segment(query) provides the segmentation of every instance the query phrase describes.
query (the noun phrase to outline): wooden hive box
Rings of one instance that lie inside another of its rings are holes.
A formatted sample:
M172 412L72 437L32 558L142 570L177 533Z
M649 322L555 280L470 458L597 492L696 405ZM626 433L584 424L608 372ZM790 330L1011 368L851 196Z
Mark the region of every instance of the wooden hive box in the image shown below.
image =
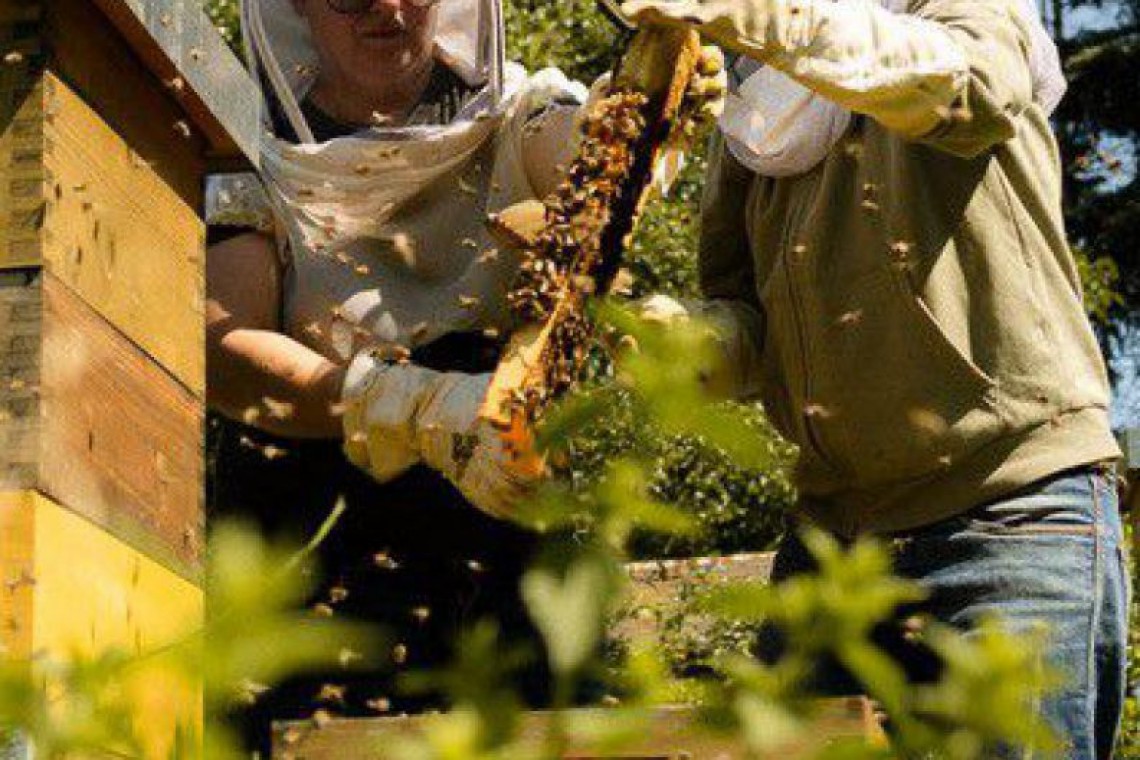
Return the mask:
M651 641L660 636L660 621L665 617L685 614L685 599L692 587L708 588L739 581L767 581L772 573L773 553L641 562L626 566L632 585L626 613L614 621L612 635L630 642ZM369 719L342 719L280 723L274 730L274 757L283 760L384 760L397 740L415 735L427 726L432 717L393 717ZM742 760L753 757L737 737L713 734L702 727L696 710L679 706L654 709L643 737L615 754L600 753L585 746L571 746L565 760ZM812 757L828 744L843 739L862 739L879 746L887 740L870 701L860 697L821 700L810 742L784 746L770 756L784 760ZM521 736L537 748L549 725L549 713L537 712L525 715ZM604 709L581 709L572 712L572 720L605 723L614 714ZM694 618L685 624L698 631L707 621ZM652 615L636 614L648 610Z
M274 756L275 760L386 760L400 740L421 732L434 717L397 717L393 718L331 720L318 725L312 722L281 724L275 733ZM701 726L696 710L682 707L662 707L648 714L648 726L639 739L617 751L602 751L572 742L563 760L752 760L756 758L738 738L709 732ZM803 760L813 756L835 741L863 739L876 746L884 745L886 737L871 705L866 699L853 697L821 701L810 738L783 746L769 755L774 760ZM548 732L550 714L536 712L525 715L521 731L521 739L528 747L539 748ZM579 724L607 721L607 709L584 709L574 711L569 717Z
M255 160L260 116L255 86L200 9L181 0L0 0L0 567L12 592L0 598L0 642L16 660L39 654L97 653L111 646L137 652L163 644L202 621L201 573L204 532L204 226L201 211L205 172L219 161ZM148 757L167 757L175 724L201 724L200 698L173 688L137 719L148 726Z

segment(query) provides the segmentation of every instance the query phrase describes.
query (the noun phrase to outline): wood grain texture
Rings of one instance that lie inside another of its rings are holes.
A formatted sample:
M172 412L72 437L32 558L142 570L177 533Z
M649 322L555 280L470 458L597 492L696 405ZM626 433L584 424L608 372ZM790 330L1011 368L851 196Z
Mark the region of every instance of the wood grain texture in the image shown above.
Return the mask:
M112 648L134 654L147 654L181 639L200 628L205 615L202 591L69 510L34 492L0 492L0 576L6 586L0 594L0 642L5 646L6 656L18 661L45 654L50 657L95 656ZM180 724L199 730L203 724L200 686L155 663L142 664L120 683L138 709L135 719L146 748L145 758L157 760L169 757L175 727Z
M0 159L7 168L0 190L0 269L44 265L199 396L204 394L204 226L194 210L120 137L68 86L48 71L15 107L7 129L0 133Z
M317 728L311 723L280 723L275 730L274 757L310 760L382 760L390 757L394 739L416 735L432 718L412 718L333 720ZM567 760L676 760L682 758L709 760L742 760L754 758L738 739L709 733L700 726L696 710L679 707L664 707L647 714L648 723L633 742L617 751L601 751L583 744L573 745L563 757ZM818 704L816 720L804 741L783 746L764 757L792 760L811 757L829 743L841 739L863 738L875 746L885 745L885 738L869 702L861 697L823 700ZM549 713L531 713L524 717L521 736L535 748L540 746L550 721ZM618 714L605 710L574 710L567 718L579 724L603 724Z
M43 42L39 33L40 8L35 2L25 5L6 0L0 0L0 50L4 51L5 61L0 66L0 266L27 266L40 262L39 223L43 208L43 114L42 91L39 87L43 56Z
M199 577L203 534L203 404L81 300L53 275L30 272L24 281L0 286L0 324L9 326L0 345L0 474L5 489L39 490L188 577Z
M259 90L244 66L230 50L199 4L188 4L183 0L93 0L154 75L167 81L180 77L187 85L172 92L192 122L208 140L211 156L234 158L243 157L254 165L258 162L261 125L261 98Z
M73 87L188 205L197 210L201 204L209 143L194 129L186 110L179 104L174 78L166 79L148 68L103 12L90 0L0 0L0 45L6 54L0 69L0 131L8 127L11 108L4 109L3 102L19 101L36 86L44 71L50 71ZM18 61L8 54L18 53Z
M172 81L165 81L149 68L92 0L37 0L44 4L44 24L49 68L84 98L128 145L193 209L201 208L209 143L193 125L187 112L178 104ZM4 2L24 2L28 0L0 0ZM182 130L181 123L190 128L188 133Z
M204 268L205 226L195 212L67 85L48 73L43 85L46 110L54 115L45 125L44 167L48 181L42 232L42 254L47 267L81 297L198 395L204 395Z

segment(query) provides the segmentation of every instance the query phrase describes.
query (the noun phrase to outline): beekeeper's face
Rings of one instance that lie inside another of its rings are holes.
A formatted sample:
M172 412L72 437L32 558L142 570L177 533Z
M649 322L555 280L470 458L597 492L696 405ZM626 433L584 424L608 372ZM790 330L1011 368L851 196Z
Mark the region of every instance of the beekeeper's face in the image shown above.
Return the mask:
M388 87L398 84L403 77L422 72L433 57L437 0L293 0L309 24L320 61L321 76L329 78L332 85L340 83L381 93Z

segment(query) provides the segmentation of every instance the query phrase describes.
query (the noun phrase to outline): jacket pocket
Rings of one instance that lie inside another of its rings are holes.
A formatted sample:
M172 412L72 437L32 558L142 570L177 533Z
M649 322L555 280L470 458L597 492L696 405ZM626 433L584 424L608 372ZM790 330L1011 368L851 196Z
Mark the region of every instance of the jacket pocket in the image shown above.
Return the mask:
M823 325L815 356L818 396L821 407L819 424L830 447L862 487L918 479L948 468L996 433L1001 421L994 409L997 384L947 337L927 307L908 285L904 274L884 266L858 281L827 290L821 308Z

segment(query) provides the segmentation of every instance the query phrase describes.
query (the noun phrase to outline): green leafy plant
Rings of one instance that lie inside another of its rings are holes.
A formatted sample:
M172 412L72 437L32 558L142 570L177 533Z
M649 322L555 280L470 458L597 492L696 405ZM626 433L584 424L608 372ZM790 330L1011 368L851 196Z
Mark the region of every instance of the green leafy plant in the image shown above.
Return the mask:
M685 556L762 549L772 546L783 530L781 514L795 502L788 472L795 453L771 432L758 409L735 407L735 414L755 420L750 441L762 451L766 467L741 467L731 454L697 432L658 427L651 407L633 398L628 388L608 387L606 404L590 407L610 414L603 420L585 413L573 427L575 436L567 451L574 490L562 493L553 501L570 502L612 474L609 462L624 461L636 472L645 497L670 504L691 518L690 530L663 533L637 528L637 521L625 517L626 527L609 526L609 532L630 533L626 551L633 557ZM1119 31L1083 35L1066 49L1073 54L1070 67L1080 83L1100 86L1075 88L1061 115L1070 201L1068 212L1075 237L1088 248L1112 257L1078 257L1088 312L1103 322L1120 306L1121 279L1135 279L1135 271L1118 272L1114 261L1128 263L1134 235L1124 234L1135 214L1124 214L1125 200L1135 195L1136 181L1116 181L1106 195L1102 175L1086 171L1097 135L1106 131L1134 136L1126 106L1138 101L1097 95L1124 80L1102 73L1129 69L1122 61L1136 54L1135 30L1123 23ZM587 83L612 65L618 36L590 1L506 0L510 56L533 70L554 64ZM628 260L630 296L664 291L676 295L694 295L697 289L695 258L699 198L705 158L693 155L669 199L650 205ZM462 709L442 719L431 739L442 743L423 757L528 757L505 750L498 731L484 737L484 713ZM625 663L624 675L633 679L633 671L670 673L694 654L690 645L680 640L667 654L635 655ZM238 41L236 0L207 0L208 11L231 43ZM1140 759L1140 711L1134 699L1129 704L1120 757ZM581 514L571 521L575 535L600 524L597 514ZM739 622L723 621L711 634L738 641ZM549 577L565 585L569 576L547 571ZM1130 681L1140 686L1140 675L1134 662ZM1134 17L1135 0L1127 0L1126 11ZM1140 640L1140 629L1133 628L1134 651Z

